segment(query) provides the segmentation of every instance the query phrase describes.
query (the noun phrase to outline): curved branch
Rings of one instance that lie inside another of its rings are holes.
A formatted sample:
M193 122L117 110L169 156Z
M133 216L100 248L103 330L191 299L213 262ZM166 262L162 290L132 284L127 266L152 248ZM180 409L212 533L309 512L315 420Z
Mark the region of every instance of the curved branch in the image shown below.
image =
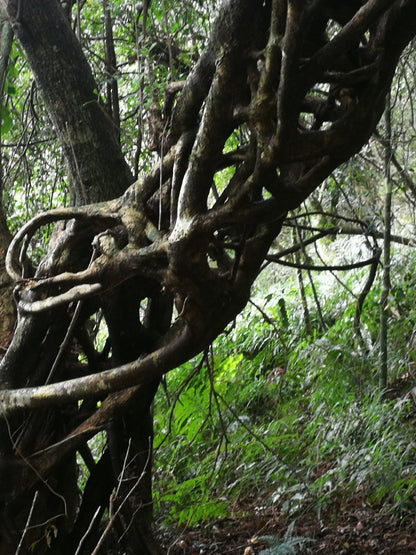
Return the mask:
M65 292L55 297L49 297L45 299L32 302L27 302L19 301L18 308L19 312L28 313L37 313L52 309L64 304L67 304L71 302L80 300L95 294L102 290L102 285L98 283L94 283L92 284L85 284L76 286Z
M185 322L176 326L183 329L171 328L170 332L171 338L166 338L165 344L158 349L142 358L115 368L95 374L42 386L0 391L0 415L6 417L22 409L33 409L56 405L76 400L96 398L106 394L159 379L167 372L197 353L199 349L191 331Z
M316 271L343 271L361 268L374 263L374 262L379 260L379 256L374 256L370 258L360 262L350 264L340 265L318 265L300 264L294 263L277 258L272 255L269 255L265 257L268 261L277 263L281 265L290 267L298 269Z
M28 478L31 480L30 484L35 484L39 476L47 476L52 469L70 453L77 449L97 433L105 428L114 417L115 413L119 416L128 408L131 402L140 390L140 386L135 386L124 390L110 394L101 404L92 415L85 420L65 437L59 441L48 446L26 458L32 468L37 470ZM28 483L22 482L22 487L28 487Z
M315 53L304 69L307 76L307 80L311 83L315 82L319 73L327 68L336 60L356 44L376 19L379 13L384 12L394 4L396 0L370 0L365 3L351 19L333 39Z
M45 291L50 295L43 300L25 301L19 300L18 310L24 313L37 313L47 310L94 295L105 290L114 289L123 282L136 275L154 277L153 269L151 262L156 259L164 258L167 247L167 243L162 242L157 244L155 243L140 249L125 247L121 250L113 253L103 254L94 260L88 268L77 273L69 272L64 272L55 276L38 279L27 280L24 284L24 291L40 292ZM60 292L54 297L52 292L55 288L59 290L64 286L70 287L66 292Z
M377 56L374 61L366 65L353 70L344 72L334 71L330 71L325 73L322 78L322 82L333 83L350 87L353 85L360 83L369 79L378 71L381 65L381 56Z
M19 258L17 251L20 244L23 239L27 243L38 229L44 225L63 220L95 218L107 220L116 221L117 217L115 213L117 205L117 201L110 201L81 207L59 208L47 211L37 215L24 225L16 234L12 240L8 249L5 260L5 266L7 272L13 281L20 281L22 278L22 269L18 262Z
M361 345L365 349L366 348L364 338L363 338L360 326L360 322L362 310L365 300L367 296L370 291L375 279L380 258L382 251L380 248L375 251L374 259L371 265L370 271L365 284L358 298L354 317L353 326L356 336Z

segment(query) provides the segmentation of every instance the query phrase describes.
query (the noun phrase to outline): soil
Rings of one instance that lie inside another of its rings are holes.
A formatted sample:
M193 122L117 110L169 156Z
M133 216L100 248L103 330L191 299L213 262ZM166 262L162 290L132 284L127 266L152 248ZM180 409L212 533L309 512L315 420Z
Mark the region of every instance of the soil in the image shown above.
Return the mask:
M287 549L265 551L267 555L284 554L367 555L416 555L416 518L407 518L401 521L395 519L374 508L365 506L359 501L344 508L338 515L319 519L316 514L297 516ZM289 525L287 519L281 517L275 509L264 509L260 511L253 505L244 509L244 516L233 519L218 520L211 524L194 528L184 528L176 538L165 542L165 547L169 555L201 555L205 554L238 555L256 555L271 546L263 540L264 536L272 536L283 541ZM293 541L295 537L299 538L300 545Z

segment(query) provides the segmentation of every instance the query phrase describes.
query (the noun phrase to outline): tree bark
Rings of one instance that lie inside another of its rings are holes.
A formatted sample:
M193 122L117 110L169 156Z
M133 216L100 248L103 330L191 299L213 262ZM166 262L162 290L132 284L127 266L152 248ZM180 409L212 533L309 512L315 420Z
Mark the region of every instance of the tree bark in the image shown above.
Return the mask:
M73 32L62 8L57 0L34 0L30 2L15 0L4 1L16 36L22 45L39 87L63 149L68 167L68 172L74 203L81 204L106 200L122 194L134 178L123 156L118 139L118 130L111 119L106 113L98 94L98 87L83 53L79 42Z
M3 163L1 147L0 148L0 359L11 338L16 317L16 313L12 293L13 286L5 268L5 256L12 237L7 224L3 201L4 186L3 173ZM6 19L6 15L2 9L0 9L0 113L4 102L4 87L7 75L7 71L9 59L13 38L13 32L10 25ZM0 131L0 141L1 139L1 129Z
M91 551L101 541L102 533L97 523L88 531L88 518L98 519L105 503L112 509L103 541L109 550L124 542L123 551L148 554L159 552L151 534L151 401L163 374L205 349L246 304L253 284L289 210L298 207L334 168L358 151L371 135L383 111L384 103L401 51L416 32L416 3L412 0L376 0L348 4L336 36L322 45L312 45L314 22L337 18L323 11L325 3L314 2L305 7L302 2L228 0L223 7L206 50L187 79L167 124L161 161L116 199L101 203L49 211L26 224L13 239L6 260L9 273L19 284L16 292L19 320L14 337L0 367L0 403L3 427L0 431L1 474L11 479L2 480L0 534L4 554L12 553L24 534L25 549L36 541L35 553L46 552L52 525L58 530L57 543ZM115 196L131 181L112 124L99 105L87 63L56 2L52 0L7 3L14 26L45 95L45 100L61 139L76 186L78 203ZM22 281L20 249L42 225L61 220L68 222L33 275ZM109 444L99 461L91 464L90 475L79 512L74 501L74 452L85 451L85 442L104 430ZM92 318L105 317L110 348L96 349L88 332ZM212 194L214 176L226 167L233 171L221 194ZM34 501L40 509L36 516L49 524L23 532ZM230 152L228 138L243 129L248 141ZM346 84L350 102L343 106L335 89ZM326 82L329 92L316 99L315 86ZM101 489L96 484L110 468L112 473ZM343 54L354 51L353 62Z
M392 199L393 185L391 177L391 162L393 154L391 120L391 101L390 94L387 95L384 117L385 129L384 163L385 183L384 214L384 230L382 288L380 302L380 352L379 385L380 391L383 395L387 387L388 377L388 299L390 291L390 274L391 252L391 223Z
M118 139L119 129L107 115L98 97L97 87L80 45L57 1L28 3L9 2L7 6L14 30L24 49L44 98L65 154L73 200L78 205L112 198L122 193L134 179L123 157ZM22 334L17 333L4 365L1 379L3 386L8 383L19 387L26 380L42 381L58 357L58 347L64 340L65 332L71 320L70 314L60 312L51 318L22 318L20 326ZM53 481L57 494L65 499L68 514L63 518L56 517L63 512L61 500L45 488L37 491L35 512L30 525L49 520L68 534L68 542L62 541L59 548L73 554L81 537L79 532L86 533L86 525L73 527L78 501L74 455L71 455L69 463L59 466L49 480ZM61 434L66 417L45 414L23 421L27 432L20 437L19 448L23 462L24 452L43 446L45 437L52 441ZM135 498L143 497L144 510L129 509L139 524L131 526L126 538L136 537L136 544L142 535L148 543L154 542L151 531L151 502L151 479L145 478L135 492ZM129 417L136 423L143 420L144 425L137 430L130 454L134 462L128 469L143 472L143 457L137 456L135 450L142 441L148 443L152 427L150 400L144 405L138 401L139 413L132 408ZM3 526L2 534L11 540L10 548L0 541L4 553L13 550L20 538L27 514L18 507L8 503L2 510L13 515L14 523L6 522L7 531ZM43 532L27 532L24 539L25 546L36 542L36 552L41 553L53 539L47 537L47 527ZM3 428L1 436L3 458L11 457L8 429ZM7 294L0 308L4 311L10 306L15 313L10 287L1 291ZM32 432L41 421L44 432L35 445L31 439ZM2 326L6 326L3 341L10 339L12 320L7 320L5 311ZM21 363L28 371L17 380L12 369ZM10 241L6 226L1 226L7 241L3 249L5 253ZM26 505L30 504L35 495L32 490L26 497ZM30 337L30 341L21 339L26 332ZM122 362L130 361L127 351ZM47 350L39 349L37 345L47 345ZM124 510L126 522L132 518ZM125 436L119 451L129 439ZM112 483L116 483L118 475L112 477ZM119 326L126 328L129 323L125 322ZM55 232L59 239L62 229ZM23 340L27 348L20 349ZM86 502L83 506L84 515L87 508ZM6 28L11 32L10 24Z

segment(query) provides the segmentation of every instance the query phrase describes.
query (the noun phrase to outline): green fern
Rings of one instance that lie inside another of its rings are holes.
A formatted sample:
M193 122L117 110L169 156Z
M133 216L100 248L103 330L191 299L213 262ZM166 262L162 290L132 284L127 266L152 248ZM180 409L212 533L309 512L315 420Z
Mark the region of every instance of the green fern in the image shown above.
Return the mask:
M275 536L270 535L262 536L259 539L264 541L269 544L269 548L261 551L258 555L295 555L298 548L308 542L313 541L309 538L300 536L293 536L293 531L295 522L292 522L288 527L284 535L283 539L280 539Z

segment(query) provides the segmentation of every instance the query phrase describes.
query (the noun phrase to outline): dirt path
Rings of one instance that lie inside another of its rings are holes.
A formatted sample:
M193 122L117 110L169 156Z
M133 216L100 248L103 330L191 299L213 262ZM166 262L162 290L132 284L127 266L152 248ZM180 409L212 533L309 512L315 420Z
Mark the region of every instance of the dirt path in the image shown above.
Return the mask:
M279 553L291 553L337 555L416 555L416 518L407 518L400 522L382 514L376 509L363 506L358 502L345 508L343 512L325 521L314 516L299 516L295 523L292 537L306 538L294 551L279 551ZM190 529L184 528L176 540L165 543L170 555L202 555L206 554L237 555L254 555L270 546L259 538L266 536L283 538L288 527L287 521L271 509L260 512L251 506L251 510L245 510L245 516L240 518L220 520L205 526ZM287 538L289 546L297 543Z

